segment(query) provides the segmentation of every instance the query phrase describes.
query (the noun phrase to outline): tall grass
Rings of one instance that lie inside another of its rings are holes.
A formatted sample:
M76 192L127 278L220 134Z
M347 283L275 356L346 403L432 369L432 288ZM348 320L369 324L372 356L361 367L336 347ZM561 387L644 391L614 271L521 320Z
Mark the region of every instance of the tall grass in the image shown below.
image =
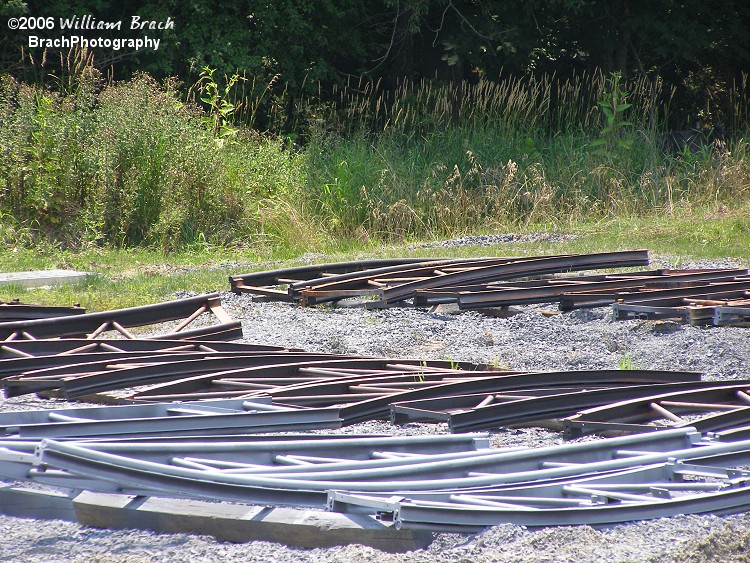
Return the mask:
M152 246L171 251L193 245L259 244L299 252L340 244L346 240L371 242L433 237L492 230L543 227L563 229L577 222L636 215L690 213L697 209L737 209L750 196L750 158L745 138L672 152L661 127L667 120L672 94L657 81L642 79L622 83L629 105L618 127L603 134L604 120L598 102L612 96L612 79L597 72L562 81L553 76L444 84L402 81L393 91L361 79L313 96L286 100L273 81L239 80L236 91L226 91L236 134L217 139L194 88L183 94L172 80L159 83L144 74L118 84L99 77L84 54L70 58L66 75L48 84L27 85L6 76L0 82L0 240L7 245L44 245L71 248L90 246ZM734 131L747 127L748 87L744 79L732 93Z
M350 79L343 87L333 87L328 96L334 100L322 117L327 126L345 131L394 132L407 135L442 130L448 127L468 128L472 130L541 131L551 134L590 129L598 125L597 101L607 94L608 77L601 73L584 73L565 80L559 80L554 76L530 77L510 76L501 81L480 80L476 83L438 83L427 80L413 81L403 80L393 89L384 89L379 82ZM639 116L640 123L645 126L660 119L659 111L672 94L663 92L660 82L639 78L629 84L634 113Z
M546 225L561 228L579 221L636 214L669 213L710 206L735 206L749 196L747 146L744 139L671 153L662 128L673 92L663 92L660 83L640 79L622 85L628 93L627 121L617 130L607 133L607 143L595 145L603 134L604 119L597 102L611 95L611 79L597 73L559 82L552 77L523 80L512 77L500 83L434 85L428 82L404 83L394 91L380 91L377 84L358 82L338 91L338 105L329 108L323 132L313 127L309 148L310 184L306 197L318 217L324 218L337 235L378 238L433 237L464 232ZM737 105L748 97L737 94Z

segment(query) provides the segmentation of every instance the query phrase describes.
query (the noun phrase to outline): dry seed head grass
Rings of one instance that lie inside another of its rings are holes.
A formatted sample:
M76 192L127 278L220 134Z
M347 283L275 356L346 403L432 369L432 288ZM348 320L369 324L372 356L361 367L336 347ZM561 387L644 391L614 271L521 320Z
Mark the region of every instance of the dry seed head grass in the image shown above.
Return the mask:
M275 243L295 251L304 252L323 249L329 241L328 236L334 229L332 224L327 224L322 220L308 213L304 205L299 202L290 202L280 199L260 201L257 220L260 232L264 238L268 237Z
M324 116L326 122L338 121L336 114L343 118L342 129L352 131L412 133L429 130L436 131L459 124L473 128L496 127L518 131L526 131L540 128L549 131L564 131L572 126L585 129L597 126L601 115L596 109L597 101L606 96L608 84L606 75L601 72L582 72L562 81L553 75L523 77L508 76L497 80L480 79L476 84L465 81L447 84L423 79L418 81L403 80L393 89L387 89L381 83L351 78L341 87L335 86L332 91L334 101ZM639 77L624 84L630 94L629 100L633 105L632 114L640 121L639 125L654 124L662 117L658 115L672 95L664 92L661 82ZM301 99L300 108L317 106L312 99ZM743 98L737 104L748 101Z

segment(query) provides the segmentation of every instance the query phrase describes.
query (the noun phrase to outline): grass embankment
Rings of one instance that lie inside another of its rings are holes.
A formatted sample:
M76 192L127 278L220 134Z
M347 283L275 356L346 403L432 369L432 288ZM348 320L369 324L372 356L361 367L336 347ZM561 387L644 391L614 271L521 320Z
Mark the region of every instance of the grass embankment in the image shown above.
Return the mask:
M408 252L426 255L465 255L582 252L642 247L678 256L733 256L747 260L750 225L750 157L745 139L671 147L660 127L670 96L648 81L624 83L616 77L584 76L564 83L550 79L442 86L407 83L387 93L370 84L351 85L335 93L338 102L323 108L301 99L303 134L297 138L248 131L230 120L265 100L212 100L208 113L185 99L172 82L158 83L144 75L123 83L105 83L84 63L52 89L18 83L7 76L0 81L0 217L1 271L66 266L101 274L86 284L47 292L2 290L0 298L20 297L26 302L81 304L96 310L153 302L178 289L210 290L227 288L226 275L252 270L260 263L294 258L304 252L325 252L329 261L358 255L404 254L403 243L475 233L543 230L584 234L570 244ZM737 92L738 116L748 104L744 92Z
M52 305L68 305L79 303L92 312L161 302L176 292L187 290L198 292L225 291L229 289L228 276L258 270L301 265L298 259L290 259L286 253L259 252L250 249L204 248L166 255L160 250L130 250L116 249L76 252L50 252L39 254L32 250L24 249L0 256L0 272L49 268L70 268L96 273L85 282L44 289L28 289L17 286L0 287L0 300L19 298L24 302ZM566 243L516 243L486 247L420 248L401 244L381 245L365 244L343 250L332 246L312 258L317 262L352 260L365 257L421 256L452 257L508 256L595 252L642 248L648 248L653 256L671 257L675 263L704 258L729 257L746 266L750 266L750 221L743 217L724 216L696 221L691 218L625 218L597 223L582 224L566 231L580 235L577 239Z

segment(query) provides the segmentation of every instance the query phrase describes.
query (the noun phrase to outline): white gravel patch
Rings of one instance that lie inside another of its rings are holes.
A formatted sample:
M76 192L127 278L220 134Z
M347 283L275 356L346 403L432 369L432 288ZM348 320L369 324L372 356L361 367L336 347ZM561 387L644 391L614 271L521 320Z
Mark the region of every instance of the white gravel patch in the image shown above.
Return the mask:
M577 239L577 235L570 234L550 233L533 233L529 234L507 233L502 234L480 235L467 235L457 238L440 241L423 243L411 246L411 248L448 248L470 246L479 246L481 247L513 243L537 243L541 242L552 243L558 243L571 241Z

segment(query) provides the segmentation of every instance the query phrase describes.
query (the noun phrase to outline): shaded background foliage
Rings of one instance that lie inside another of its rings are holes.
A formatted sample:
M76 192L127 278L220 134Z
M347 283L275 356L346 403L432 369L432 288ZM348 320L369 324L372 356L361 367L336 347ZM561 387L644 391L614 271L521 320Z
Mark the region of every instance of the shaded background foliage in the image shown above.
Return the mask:
M183 0L73 0L0 0L0 239L0 244L72 248L158 246L168 251L193 246L240 244L266 245L302 252L336 243L414 239L537 225L562 229L577 222L636 215L746 214L750 194L749 95L747 81L750 7L741 1L549 0L289 0L282 2ZM158 51L24 49L25 33L10 31L5 18L23 14L56 18L90 15L100 21L123 21L123 31L79 32L84 35L120 38L148 35L162 40ZM174 20L174 29L132 32L126 28L134 14L147 21Z
M750 67L750 4L742 0L666 0L658 2L641 0L290 0L283 2L184 0L75 0L2 0L2 13L57 17L90 14L103 21L127 20L132 15L160 21L171 15L176 29L157 33L163 43L157 52L117 53L103 49L94 53L95 64L106 75L125 80L141 70L155 77L176 76L189 85L205 65L229 74L237 71L256 78L258 87L272 86L282 105L280 123L269 124L270 109L265 105L255 113L260 129L271 125L290 131L298 124L293 117L296 100L313 94L326 103L334 86L355 75L382 82L384 87L397 87L401 80L437 79L447 81L499 80L506 77L553 74L562 79L584 72L619 71L626 77L662 78L667 90L675 89L668 125L672 128L732 126L727 120L731 103L727 93ZM16 77L44 80L36 64L20 53L24 35L0 25L0 71L13 72ZM53 53L47 53L47 61L57 60Z

